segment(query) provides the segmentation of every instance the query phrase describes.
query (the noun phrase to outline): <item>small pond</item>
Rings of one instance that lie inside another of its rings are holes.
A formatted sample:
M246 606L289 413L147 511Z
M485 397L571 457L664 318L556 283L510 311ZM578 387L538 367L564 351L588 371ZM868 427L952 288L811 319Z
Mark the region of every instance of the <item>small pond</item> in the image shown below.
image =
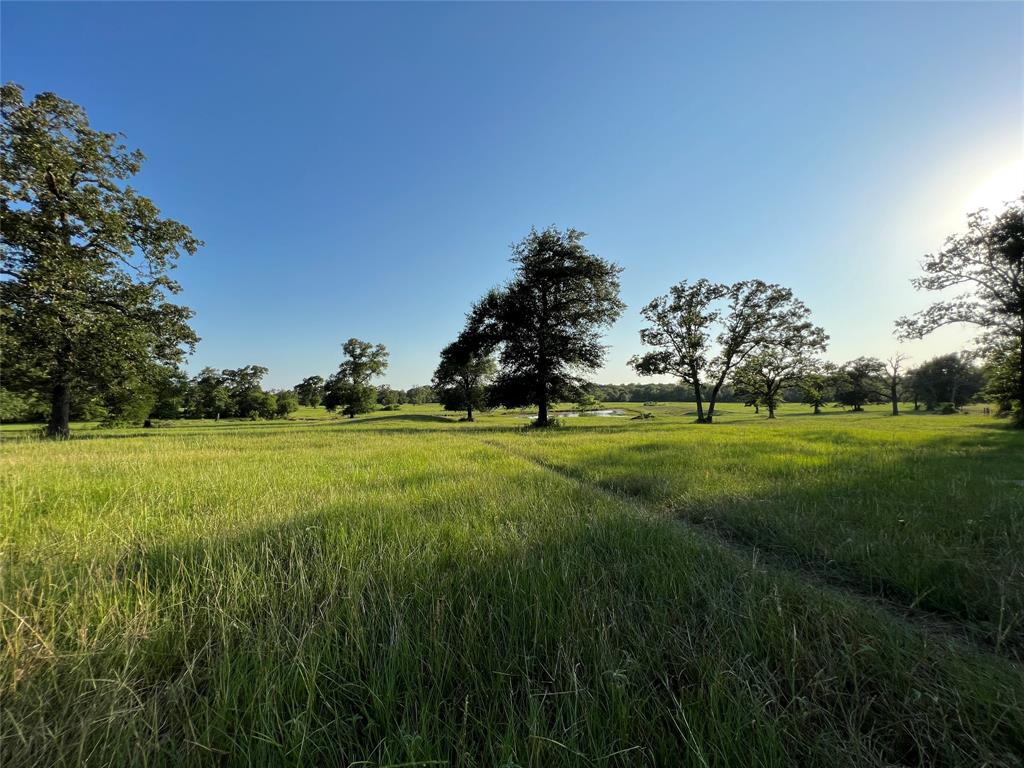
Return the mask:
M600 410L576 411L567 411L553 412L551 417L558 418L569 418L583 416L610 417L618 417L625 416L626 412L622 409L602 409ZM524 418L537 419L537 415L529 415Z

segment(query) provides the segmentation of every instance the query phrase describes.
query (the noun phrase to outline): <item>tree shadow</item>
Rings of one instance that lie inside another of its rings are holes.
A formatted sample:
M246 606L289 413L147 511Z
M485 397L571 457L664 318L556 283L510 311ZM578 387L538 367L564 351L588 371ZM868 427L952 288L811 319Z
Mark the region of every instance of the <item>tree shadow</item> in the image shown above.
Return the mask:
M709 753L722 765L776 764L861 765L868 756L892 764L964 764L1024 747L1024 735L1014 674L998 660L978 658L965 669L945 650L911 631L893 627L857 606L806 592L797 582L768 575L726 551L703 543L670 522L625 514L584 490L576 490L577 509L589 497L590 510L530 523L515 510L489 540L474 539L472 521L454 517L443 523L322 512L200 541L131 547L107 562L71 565L57 591L108 580L103 599L123 607L99 617L85 601L72 604L61 614L50 652L24 645L19 686L0 728L16 725L19 737L6 740L4 765L50 764L85 754L98 762L123 765L301 764L511 764L544 766L697 764ZM994 685L995 699L975 700L972 685Z
M699 451L686 442L666 444L664 431L645 438L638 432L634 445L571 446L567 443L534 441L511 446L523 455L585 484L665 510L744 547L764 549L782 560L910 608L923 609L962 623L967 632L1015 657L1024 656L1024 546L1018 521L1024 505L1024 492L1000 479L1017 480L1024 462L1024 433L1004 428L988 431L980 443L977 433L937 437L903 445L840 432L819 434L794 441L786 433L772 431L758 449L738 452L733 441L717 445L701 439Z

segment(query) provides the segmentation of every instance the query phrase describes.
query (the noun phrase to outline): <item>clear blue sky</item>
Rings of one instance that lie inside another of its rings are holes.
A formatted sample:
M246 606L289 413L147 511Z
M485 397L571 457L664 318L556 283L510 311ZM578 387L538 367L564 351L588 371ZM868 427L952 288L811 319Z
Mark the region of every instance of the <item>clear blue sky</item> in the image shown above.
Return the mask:
M305 375L334 371L342 342L352 336L386 344L392 353L388 383L404 387L429 381L438 350L458 332L470 302L509 275L508 246L535 225L571 226L588 231L591 250L620 263L627 313L607 336L612 349L598 381L635 381L625 362L638 349L639 307L681 278L762 278L794 287L832 337L832 359L895 352L891 321L929 301L908 286L921 256L962 226L966 207L1022 182L1024 4L290 4L6 3L2 5L2 76L34 92L50 90L85 106L96 128L121 131L150 158L136 185L168 214L190 225L207 246L177 271L202 340L188 367L266 364L271 386L290 386ZM953 331L903 348L917 360L959 347L969 334Z

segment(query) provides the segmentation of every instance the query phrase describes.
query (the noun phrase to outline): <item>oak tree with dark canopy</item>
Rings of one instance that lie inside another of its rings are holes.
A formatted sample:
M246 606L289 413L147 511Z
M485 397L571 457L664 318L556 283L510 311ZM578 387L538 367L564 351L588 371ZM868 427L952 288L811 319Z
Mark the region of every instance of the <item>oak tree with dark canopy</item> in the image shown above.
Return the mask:
M446 411L466 411L466 421L474 421L474 410L481 410L488 405L488 385L497 370L493 356L464 333L456 340L442 350L439 364L434 374L432 385Z
M329 378L326 384L323 402L328 411L333 411L341 407L343 414L352 418L359 414L373 411L377 403L377 389L370 384L371 379L384 373L388 365L388 352L383 345L370 343L355 338L351 338L342 345L346 359L341 363L337 372Z
M881 403L887 400L887 391L886 366L881 360L871 357L859 357L842 365L836 374L836 388L835 392L836 402L851 407L855 411L862 411L865 404L872 403Z
M1006 375L1005 400L1013 412L1016 424L1024 428L1024 195L997 215L991 217L985 208L969 215L967 233L950 236L939 253L926 255L922 264L925 275L913 280L915 288L934 291L963 287L968 290L956 298L936 302L920 313L897 320L897 330L901 338L920 338L945 325L959 323L976 325L982 330L977 340L981 351L992 360L997 360Z
M276 411L276 402L270 402L271 395L262 390L262 381L268 372L267 367L256 365L249 365L236 369L226 369L221 372L221 379L228 393L230 415L237 417L253 417L272 418Z
M193 254L201 244L184 224L162 216L152 201L138 193L128 182L140 170L144 157L140 151L127 149L116 134L92 129L83 108L52 93L41 93L26 104L21 86L9 83L0 87L0 290L5 387L46 397L51 404L47 435L67 439L72 398L76 391L102 392L151 370L153 363L175 364L199 340L188 324L192 311L167 300L180 289L167 275L183 253Z
M316 407L320 405L323 396L325 383L323 377L317 375L313 375L305 378L298 384L294 388L299 403L305 406Z
M986 382L983 372L975 366L969 355L951 353L928 360L908 374L908 388L915 401L923 404L927 410L934 410L942 403L950 403L956 408L961 407L985 387Z
M550 227L542 231L531 230L530 234L512 248L512 261L515 266L514 276L504 287L493 290L473 308L469 320L471 330L489 348L498 350L499 370L491 389L493 402L510 408L534 404L538 409L537 426L547 426L550 403L561 400L574 401L587 384L582 374L602 366L606 349L601 343L601 332L620 316L625 307L619 296L620 267L589 252L582 242L586 234L578 230Z

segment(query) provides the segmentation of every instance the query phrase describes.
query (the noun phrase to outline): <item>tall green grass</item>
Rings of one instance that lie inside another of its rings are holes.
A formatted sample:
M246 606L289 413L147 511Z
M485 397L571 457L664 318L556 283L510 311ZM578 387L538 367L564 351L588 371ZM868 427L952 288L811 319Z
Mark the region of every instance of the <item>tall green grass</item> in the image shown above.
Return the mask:
M873 514L900 485L876 454L889 441L940 456L946 451L1012 476L1017 439L938 417L871 425L870 416L804 423L798 418L703 427L664 413L652 422L581 419L551 431L524 430L514 414L460 426L425 407L356 422L183 424L156 430L82 430L71 443L8 442L2 447L0 765L674 765L1017 765L1024 748L1024 674L1012 657L922 630L862 601L806 584L798 570L770 568L681 524L703 497L711 514L785 510L782 489L804 484L804 518L834 479L837 491L853 494L851 460L861 462L859 502ZM994 480L990 497L969 486L957 508L1019 515L1019 500ZM970 529L949 521L966 564L980 563ZM925 499L940 499L952 460L919 491ZM993 560L1007 556L998 537L987 537ZM781 543L771 525L760 524L766 546ZM850 528L867 541L871 517ZM908 488L899 496L909 505L920 496ZM1020 589L1011 572L1000 588ZM794 460L804 472L779 468Z
M540 435L533 433L502 438L510 446L586 482L647 502L653 507L714 530L736 542L770 551L881 596L960 620L987 642L1019 658L1024 648L1024 435L986 417L907 415L894 419L880 410L862 414L838 412L815 417L793 410L774 422L747 419L717 426L680 428L674 421L635 423L581 440L572 430Z

